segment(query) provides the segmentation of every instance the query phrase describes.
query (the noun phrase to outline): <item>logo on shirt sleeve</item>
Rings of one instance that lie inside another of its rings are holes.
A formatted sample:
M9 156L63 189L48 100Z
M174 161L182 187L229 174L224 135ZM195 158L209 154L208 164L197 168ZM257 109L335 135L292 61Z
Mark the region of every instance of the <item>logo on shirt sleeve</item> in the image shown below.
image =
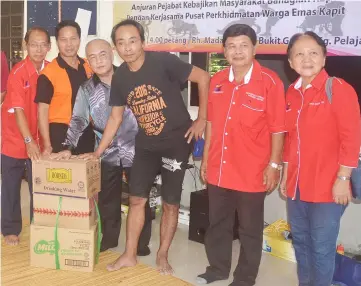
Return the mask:
M215 87L214 91L212 92L215 93L223 93L222 86L221 84L217 84Z

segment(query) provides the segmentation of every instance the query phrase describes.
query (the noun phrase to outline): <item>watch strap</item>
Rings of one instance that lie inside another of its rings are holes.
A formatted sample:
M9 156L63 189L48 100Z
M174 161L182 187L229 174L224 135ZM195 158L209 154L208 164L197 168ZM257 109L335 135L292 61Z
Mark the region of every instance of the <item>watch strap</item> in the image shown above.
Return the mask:
M349 181L351 178L352 177L346 176L337 176L337 178L343 181Z
M270 162L269 165L270 167L278 170L281 171L283 166L279 164L272 162Z
M32 140L30 136L28 136L24 138L24 140L25 144L29 144Z

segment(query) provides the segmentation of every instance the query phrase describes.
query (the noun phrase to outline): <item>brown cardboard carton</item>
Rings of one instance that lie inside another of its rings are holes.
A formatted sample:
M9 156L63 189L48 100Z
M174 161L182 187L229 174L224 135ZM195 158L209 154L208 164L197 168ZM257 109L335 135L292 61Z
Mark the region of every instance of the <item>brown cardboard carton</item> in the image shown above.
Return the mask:
M59 269L63 270L67 270L88 272L92 272L94 268L97 251L97 226L93 226L90 230L82 230L62 228L57 228L58 246ZM56 269L56 260L55 227L39 226L32 224L31 226L30 249L30 264L31 266Z
M87 161L78 159L64 160L57 160L45 159L37 161L34 160L32 164L33 168L33 192L35 193L50 194L82 198L90 198L100 191L100 160L91 160Z
M97 221L97 215L95 205L95 201L97 204L98 198L98 193L93 198L87 199L83 198L63 197L52 195L33 193L33 216L35 225L44 226L56 226L56 219L60 201L61 199L61 204L58 221L58 227L78 229L91 229Z

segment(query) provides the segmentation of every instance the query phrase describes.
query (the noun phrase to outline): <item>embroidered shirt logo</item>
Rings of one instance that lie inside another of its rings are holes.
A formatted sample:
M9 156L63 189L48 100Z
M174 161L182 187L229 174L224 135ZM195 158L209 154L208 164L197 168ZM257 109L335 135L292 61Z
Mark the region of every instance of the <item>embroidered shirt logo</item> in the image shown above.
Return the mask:
M323 102L325 101L322 101L318 102L310 102L309 105L312 106L317 106L325 103Z
M218 84L217 84L213 92L216 93L223 93L222 89L221 91L222 85Z
M286 111L289 111L291 106L291 103L287 103L286 106Z
M174 159L170 159L168 158L162 157L163 166L162 167L170 171L175 172L177 170L181 170L181 166L182 162L176 162L178 161Z
M246 95L251 98L255 99L259 101L264 101L264 97L258 95L248 92L246 92Z

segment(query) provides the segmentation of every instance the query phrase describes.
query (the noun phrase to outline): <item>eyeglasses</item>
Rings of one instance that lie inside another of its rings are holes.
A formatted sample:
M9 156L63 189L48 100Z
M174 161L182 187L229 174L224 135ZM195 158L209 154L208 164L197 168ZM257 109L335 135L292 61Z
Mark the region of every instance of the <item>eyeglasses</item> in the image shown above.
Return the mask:
M36 50L34 49L38 49L40 48L42 50L46 49L50 46L49 45L48 43L44 43L40 44L31 43L27 45L30 47L30 48Z
M234 52L238 50L239 50L243 51L248 49L249 46L247 45L242 45L238 46L234 45L226 45L225 47L228 52Z

